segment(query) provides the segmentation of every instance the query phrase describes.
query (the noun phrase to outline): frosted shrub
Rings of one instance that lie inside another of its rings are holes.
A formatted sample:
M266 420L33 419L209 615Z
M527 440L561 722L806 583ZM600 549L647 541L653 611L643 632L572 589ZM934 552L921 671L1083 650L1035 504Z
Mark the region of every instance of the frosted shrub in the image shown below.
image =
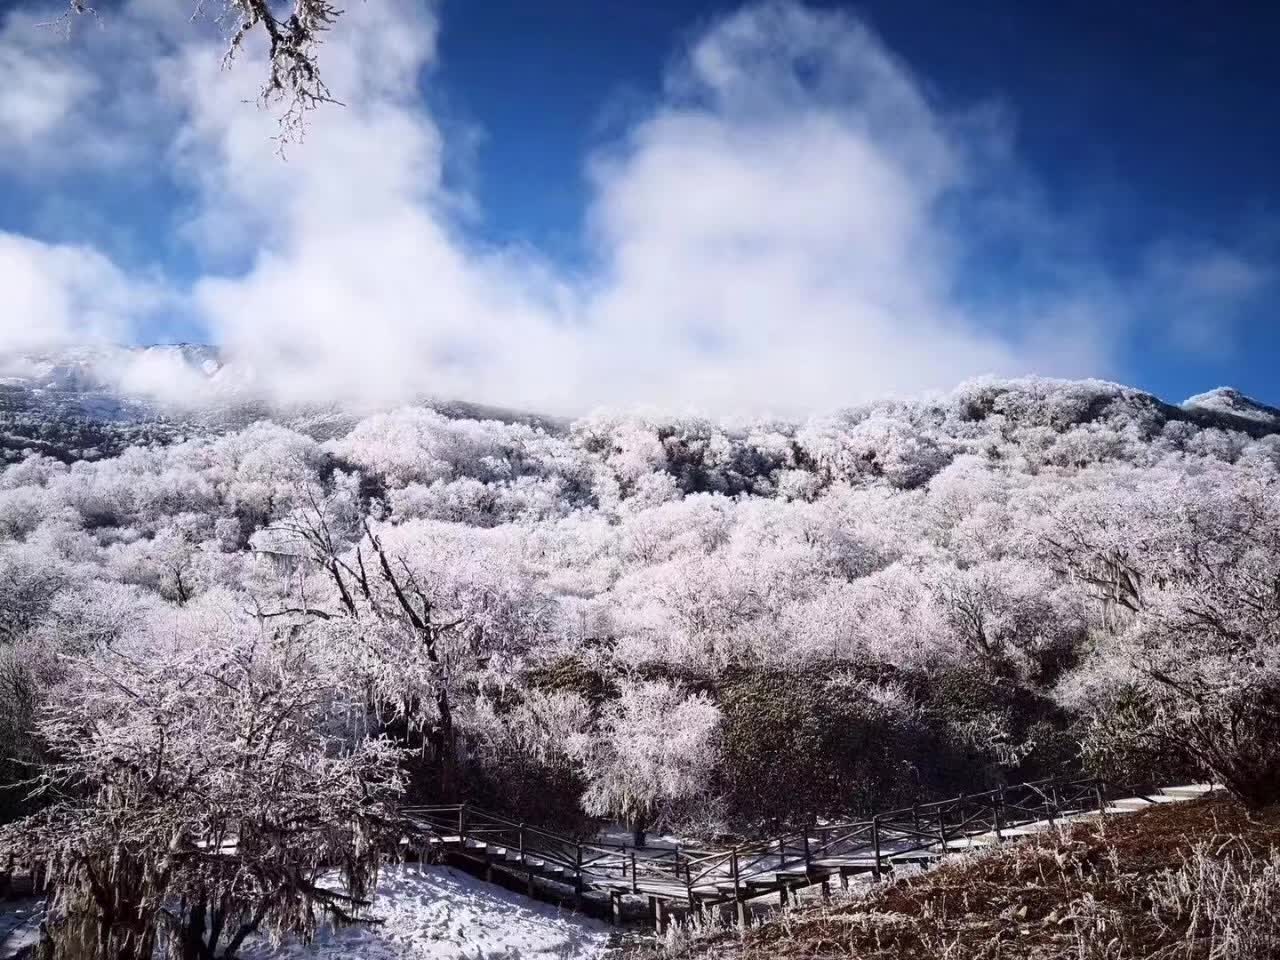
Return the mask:
M1241 475L1224 484L1219 469L1174 485L1157 485L1135 491L1135 510L1149 517L1143 537L1113 542L1107 529L1091 542L1089 528L1077 530L1074 566L1109 600L1123 606L1130 615L1102 636L1086 668L1063 687L1066 702L1092 715L1086 747L1100 763L1121 758L1128 749L1180 756L1254 807L1272 803L1280 793L1280 486L1273 477Z
M51 800L41 811L0 833L0 845L28 862L45 864L52 884L49 935L63 949L86 943L95 957L147 959L160 941L202 943L201 955L230 956L252 931L309 932L319 913L357 917L376 879L380 843L394 821L391 804L401 789L399 752L386 740L361 736L348 723L362 708L319 655L320 634L295 627L271 628L237 612L231 599L214 597L168 614L72 662L38 724L53 757L40 781ZM323 888L314 880L320 869L337 865L347 881L345 892Z
M589 814L622 818L642 842L644 832L675 806L706 793L714 758L714 735L721 713L704 695L687 695L674 685L658 682L625 682L618 699L607 706L597 737L585 747L584 768L587 785L582 804Z

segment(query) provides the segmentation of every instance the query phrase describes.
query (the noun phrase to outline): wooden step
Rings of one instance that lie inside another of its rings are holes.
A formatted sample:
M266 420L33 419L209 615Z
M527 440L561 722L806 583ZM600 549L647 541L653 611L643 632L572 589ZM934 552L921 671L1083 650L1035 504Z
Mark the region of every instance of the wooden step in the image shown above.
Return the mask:
M1189 785L1174 786L1161 788L1159 793L1180 800L1195 799L1208 794L1213 790L1213 786L1209 784L1187 784Z
M773 874L780 879L789 881L800 880L821 880L829 878L838 871L834 868L815 865L806 870L790 870L778 871Z

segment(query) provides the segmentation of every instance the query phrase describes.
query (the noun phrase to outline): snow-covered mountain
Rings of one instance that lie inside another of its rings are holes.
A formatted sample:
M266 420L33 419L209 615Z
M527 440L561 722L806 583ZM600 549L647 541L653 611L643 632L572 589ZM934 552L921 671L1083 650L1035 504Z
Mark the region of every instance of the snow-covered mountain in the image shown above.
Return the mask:
M268 401L271 372L228 357L218 346L190 343L135 346L94 345L0 356L0 393L36 400L61 412L102 420L131 422L161 419L190 420L241 408L280 414L278 403ZM1108 383L1107 400L1162 409L1166 417L1177 419L1180 414L1207 426L1216 419L1227 428L1269 432L1280 427L1280 409L1249 397L1229 386L1192 396L1176 407L1145 391ZM481 416L510 421L534 416L454 399L422 398L432 406L457 416Z
M0 457L12 460L26 450L37 450L65 459L92 459L112 455L137 443L168 442L183 436L237 429L263 418L289 423L318 437L349 428L363 411L300 405L284 407L272 397L270 372L227 357L219 347L201 344L181 343L137 346L93 345L0 356ZM553 428L563 425L552 418L453 399L424 396L417 401L449 417L523 422Z
M12 461L35 449L64 459L98 459L139 443L170 442L181 437L241 428L259 419L270 418L321 438L342 433L370 411L296 406L284 408L271 396L270 373L231 359L216 346L182 343L135 346L96 345L0 357L0 456ZM958 390L947 402L960 403L964 419L981 420L995 412L1017 425L1041 421L1058 430L1072 424L1125 421L1146 436L1178 420L1200 429L1217 427L1257 437L1280 432L1280 410L1226 387L1194 396L1177 406L1147 392L1102 381L1080 381L1064 391L1070 382L1030 378L1019 381L975 381ZM416 401L452 418L522 422L560 432L567 425L561 420L458 400L423 396ZM932 401L915 401L921 417Z
M1227 416L1231 418L1253 421L1268 428L1280 428L1280 409L1257 401L1230 387L1220 387L1211 391L1193 396L1184 402L1183 407L1190 410L1206 411Z
M129 375L135 367L168 368L179 373L196 375L209 380L216 379L225 366L219 349L213 346L193 344L159 344L137 347L102 345L70 347L42 352L0 355L0 384L38 389L75 392L89 392L106 389L127 392Z

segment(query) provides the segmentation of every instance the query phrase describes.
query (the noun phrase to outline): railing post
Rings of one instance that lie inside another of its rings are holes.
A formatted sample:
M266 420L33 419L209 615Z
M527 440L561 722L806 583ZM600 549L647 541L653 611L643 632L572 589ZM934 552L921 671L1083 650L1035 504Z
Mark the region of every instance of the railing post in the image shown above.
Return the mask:
M582 849L580 844L575 844L574 909L581 910L582 902L583 883L582 876Z
M741 892L739 870L738 853L735 847L731 852L731 872L734 890L735 910L737 922L740 928L745 928L747 924L745 905Z
M809 838L809 827L805 826L802 831L803 855L806 874L806 878L810 870L811 862L811 852Z
M994 834L998 845L1003 842L1002 819L1002 792L996 792L992 798L992 805Z
M874 855L873 879L880 882L882 873L881 866L881 840L878 816L874 816L872 820L872 835ZM843 872L841 875L843 880Z
M523 863L526 857L526 824L521 822L518 835L519 853L520 861Z
M633 895L638 893L638 881L636 869L636 856L634 850L630 853L631 887ZM624 868L625 871L625 863Z
M458 826L460 840L465 847L465 836L468 823L468 805L464 803L459 806Z
M938 821L938 829L941 846L941 852L945 855L948 851L948 844L945 821L945 812L940 806L937 811Z
M1096 779L1094 784L1095 796L1098 807L1099 815L1105 818L1106 812L1106 791L1105 782L1100 779Z

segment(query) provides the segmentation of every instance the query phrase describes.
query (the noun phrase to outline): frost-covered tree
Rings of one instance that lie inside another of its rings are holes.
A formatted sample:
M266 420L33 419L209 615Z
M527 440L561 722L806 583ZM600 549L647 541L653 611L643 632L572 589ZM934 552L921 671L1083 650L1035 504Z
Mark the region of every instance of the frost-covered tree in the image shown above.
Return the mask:
M12 544L0 548L0 641L14 641L29 631L47 615L59 593L68 588L70 577L65 565L55 553L36 544Z
M879 403L802 423L598 414L568 426L467 418L420 406L356 415L238 412L157 435L156 443L105 443L90 463L31 455L0 472L0 678L14 693L0 736L6 779L25 779L59 758L42 745L38 719L62 708L69 670L150 637L171 637L157 664L208 655L205 628L188 629L225 599L228 635L299 636L329 684L349 699L343 743L384 734L404 749L397 771L420 799L478 797L551 820L573 806L643 824L684 819L710 793L746 827L754 825L749 771L777 758L751 744L760 710L816 743L811 769L837 787L770 796L768 817L797 820L1072 769L1083 745L1085 760L1156 779L1208 771L1258 794L1270 790L1270 573L1280 550L1273 535L1280 429L1271 421L1198 406L1176 408L1116 384L1029 379L973 382L940 397ZM770 708L785 687L792 709Z
M944 642L963 658L977 658L995 666L1003 662L1021 665L1046 663L1080 643L1088 627L1080 596L1066 585L1058 582L1051 571L1024 561L996 560L962 568L940 563L928 573L928 592L946 629Z
M624 681L619 697L607 705L596 736L585 748L584 764L587 786L582 803L589 814L620 817L634 833L636 845L643 845L646 831L675 805L708 794L715 756L714 737L721 713L704 694L688 694L675 685L660 681Z
M310 932L319 913L346 919L358 916L375 882L381 846L394 829L394 801L401 789L399 748L363 730L361 693L338 681L340 652L323 643L322 634L298 625L274 625L243 613L239 597L206 596L180 609L157 610L116 640L75 659L39 718L38 729L52 756L37 786L48 799L46 807L0 832L0 847L46 869L52 887L47 928L57 955L145 959L164 943L184 958L232 956L254 932ZM333 889L321 881L321 874L337 867L345 886Z
M493 691L480 696L460 720L471 777L483 795L474 798L496 803L524 819L556 823L570 820L582 788L579 759L588 752L594 714L588 698L574 691L533 689L523 692L513 704L513 691Z
M336 103L321 77L318 49L324 35L341 16L342 10L327 0L293 0L287 15L268 0L222 0L216 17L231 29L223 61L227 66L234 62L248 38L260 35L267 44L267 75L260 88L260 101L263 107L284 106L280 121L282 138L295 139L301 136L307 112L325 103ZM93 5L85 0L68 0L69 5L64 20L84 15L98 15ZM193 18L209 13L204 3L193 4Z
M1084 578L1102 585L1104 602L1123 602L1130 615L1102 636L1087 668L1066 687L1067 700L1092 718L1086 747L1099 763L1122 762L1135 751L1180 758L1220 782L1250 806L1272 804L1280 790L1280 483L1274 475L1250 475L1218 468L1200 475L1136 486L1132 493L1150 522L1145 534L1122 547L1100 536L1101 558L1078 557Z

